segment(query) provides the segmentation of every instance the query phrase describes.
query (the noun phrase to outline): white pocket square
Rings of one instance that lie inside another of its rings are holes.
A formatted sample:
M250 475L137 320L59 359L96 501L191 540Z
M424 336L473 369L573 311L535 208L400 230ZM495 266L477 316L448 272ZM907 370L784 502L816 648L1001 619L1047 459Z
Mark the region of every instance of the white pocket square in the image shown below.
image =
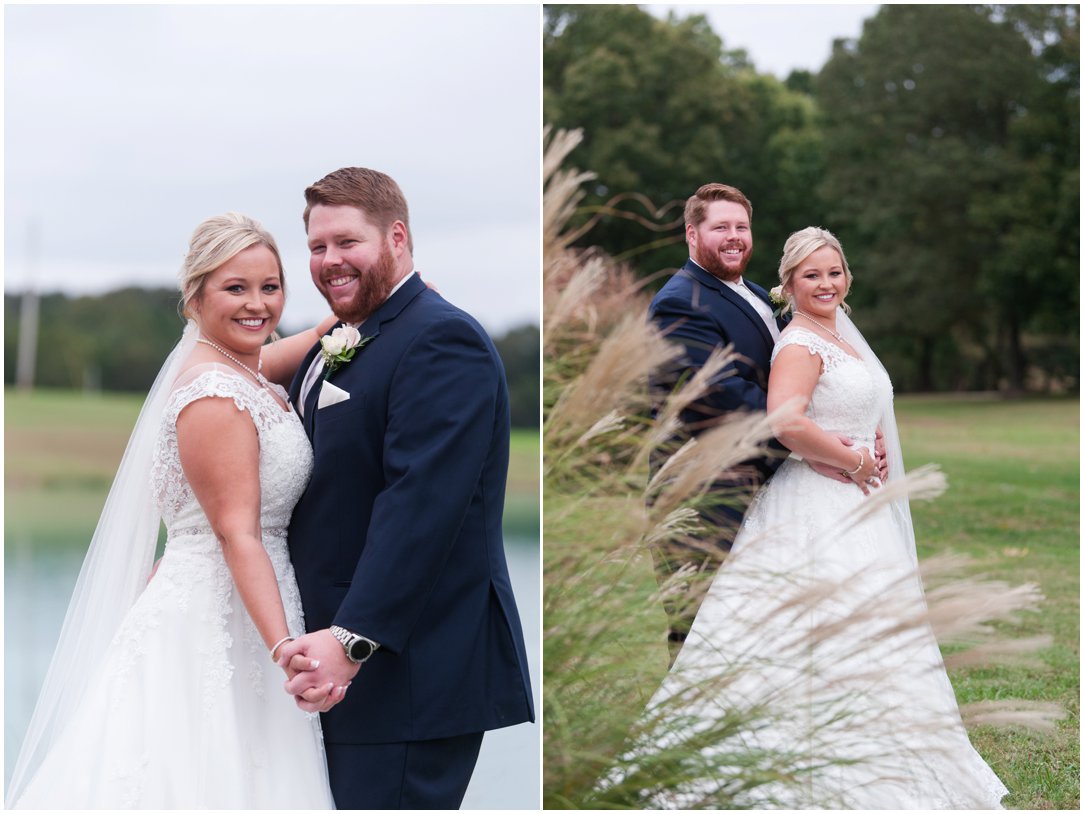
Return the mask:
M340 403L350 399L350 394L325 380L322 384L318 400L318 409L322 409L328 406Z

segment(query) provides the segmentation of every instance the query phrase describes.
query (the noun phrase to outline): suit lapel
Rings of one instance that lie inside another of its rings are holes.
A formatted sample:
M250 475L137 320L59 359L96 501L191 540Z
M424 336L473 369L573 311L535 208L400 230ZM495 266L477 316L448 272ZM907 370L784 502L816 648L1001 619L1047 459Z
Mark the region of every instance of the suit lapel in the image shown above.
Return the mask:
M289 394L290 399L296 409L301 412L300 393L307 373L311 366L314 359L321 349L321 345L318 341L308 351L296 371L290 385ZM324 335L330 335L331 331L343 323L337 322Z
M745 299L724 283L696 264L690 259L681 270L704 286L714 289L722 297L746 316L757 330L765 343L769 353L774 346L775 341L763 319Z
M381 331L382 325L395 319L418 295L428 289L417 273L413 273L400 288L359 326L359 332L364 336L374 337L372 344L374 344Z
M315 383L307 396L305 404L301 404L301 392L306 376L321 348L321 343L317 342L306 354L296 372L290 386L289 396L294 408L302 417L302 423L311 443L313 432L313 425L312 418L321 384L319 378ZM329 335L337 327L341 326L342 322L337 322L324 335Z
M748 280L745 280L745 286L759 299L767 305L774 311L774 308L766 291L760 286Z
M314 382L312 387L306 397L304 408L304 426L311 443L314 437L315 427L315 416L320 392L323 382L323 375L321 374Z

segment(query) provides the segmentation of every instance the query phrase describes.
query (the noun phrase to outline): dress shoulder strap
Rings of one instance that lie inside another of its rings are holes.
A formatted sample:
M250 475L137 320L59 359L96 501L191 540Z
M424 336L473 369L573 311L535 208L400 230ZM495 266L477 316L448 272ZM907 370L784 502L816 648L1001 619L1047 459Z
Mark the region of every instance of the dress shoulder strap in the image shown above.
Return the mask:
M775 345L772 354L773 363L777 354L785 347L792 345L804 346L811 355L820 355L826 372L847 359L848 355L843 349L808 329L795 327L783 333Z
M231 398L238 409L249 413L258 430L264 429L269 423L273 423L274 413L267 409L269 398L260 392L258 385L243 374L228 366L217 363L208 363L195 366L180 375L172 390L164 418L166 425L174 425L182 410L190 404L202 398Z

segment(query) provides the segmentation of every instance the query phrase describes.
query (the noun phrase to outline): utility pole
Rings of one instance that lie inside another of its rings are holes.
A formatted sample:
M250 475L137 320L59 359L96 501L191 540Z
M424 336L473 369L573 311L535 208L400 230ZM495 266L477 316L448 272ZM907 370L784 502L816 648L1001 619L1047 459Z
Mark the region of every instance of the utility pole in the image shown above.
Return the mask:
M38 338L39 318L39 301L37 289L39 242L39 229L36 217L32 217L27 226L26 267L26 287L21 299L19 338L16 373L16 384L20 390L29 391L33 389L35 374Z

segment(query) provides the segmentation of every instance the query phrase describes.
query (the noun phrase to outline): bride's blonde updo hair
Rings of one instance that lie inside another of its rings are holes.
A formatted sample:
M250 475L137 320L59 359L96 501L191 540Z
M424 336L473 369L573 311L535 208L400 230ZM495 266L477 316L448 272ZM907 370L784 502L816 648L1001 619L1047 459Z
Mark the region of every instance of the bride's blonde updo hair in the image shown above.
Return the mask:
M280 254L274 239L255 219L233 212L228 212L222 215L209 218L197 226L190 240L188 252L179 275L181 298L180 308L183 317L189 318L193 316L189 305L200 295L206 277L245 249L258 245L264 246L272 252L278 266L280 281L284 295L287 287Z
M782 314L788 313L793 307L793 296L784 290L790 285L794 273L804 260L815 251L826 246L832 248L839 254L846 280L846 293L849 293L853 278L840 242L831 232L820 227L810 226L791 234L785 243L778 273L782 294L786 301L781 310ZM850 306L844 302L840 304L846 313L850 314Z

